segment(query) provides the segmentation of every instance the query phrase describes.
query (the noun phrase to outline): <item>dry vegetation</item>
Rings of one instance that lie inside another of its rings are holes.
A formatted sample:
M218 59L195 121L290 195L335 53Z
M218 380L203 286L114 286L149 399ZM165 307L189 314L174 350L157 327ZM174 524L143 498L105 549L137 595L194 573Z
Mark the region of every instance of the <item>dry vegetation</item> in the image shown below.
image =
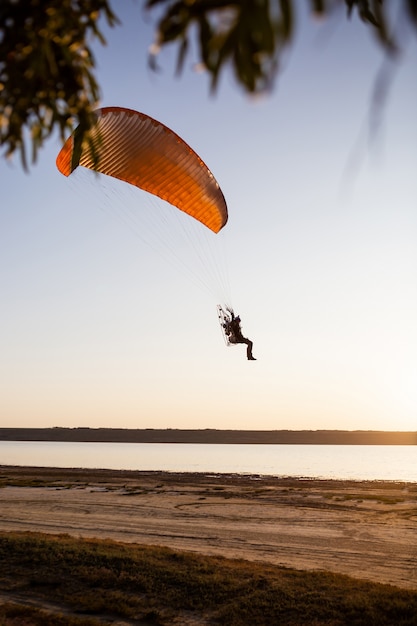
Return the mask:
M180 552L163 548L34 533L0 533L0 593L4 603L0 607L0 624L89 625L106 623L129 624L214 624L235 626L262 625L380 625L415 626L417 613L417 592L357 580L344 576L321 572L305 572L263 564Z

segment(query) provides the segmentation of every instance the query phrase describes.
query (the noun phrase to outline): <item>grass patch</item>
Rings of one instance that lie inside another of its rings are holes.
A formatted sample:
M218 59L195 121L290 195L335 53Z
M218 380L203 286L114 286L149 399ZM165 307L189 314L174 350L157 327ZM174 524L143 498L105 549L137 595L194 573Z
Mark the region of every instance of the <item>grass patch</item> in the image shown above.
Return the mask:
M31 606L26 606L8 602L0 606L0 626L93 626L97 626L104 623L93 618L89 619L84 617L60 614L56 612L48 611Z
M322 572L304 572L270 565L176 551L164 548L32 533L0 533L0 589L3 594L12 594L38 601L39 606L48 601L63 606L63 612L88 614L94 620L107 618L152 621L156 624L171 624L183 614L199 616L208 624L228 626L262 626L266 625L295 626L306 625L325 626L416 626L417 592L399 589L391 586L359 581L345 576ZM0 619L0 625L19 623Z
M355 494L349 493L339 495L341 494L324 494L323 497L337 501L345 502L348 501L354 501L360 503L368 501L372 502L376 502L381 504L392 505L406 502L408 497L402 496L388 495L376 493L376 494L367 493Z

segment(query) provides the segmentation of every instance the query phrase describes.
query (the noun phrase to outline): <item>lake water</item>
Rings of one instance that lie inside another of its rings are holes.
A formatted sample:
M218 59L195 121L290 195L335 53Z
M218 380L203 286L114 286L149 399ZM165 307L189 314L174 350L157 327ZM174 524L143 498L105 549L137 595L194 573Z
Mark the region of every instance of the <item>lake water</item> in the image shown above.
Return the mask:
M187 472L253 474L273 476L365 480L381 480L417 482L417 446L291 445L280 445L180 444L101 443L55 442L8 442L0 441L0 465L34 466L39 467L122 469L130 470Z

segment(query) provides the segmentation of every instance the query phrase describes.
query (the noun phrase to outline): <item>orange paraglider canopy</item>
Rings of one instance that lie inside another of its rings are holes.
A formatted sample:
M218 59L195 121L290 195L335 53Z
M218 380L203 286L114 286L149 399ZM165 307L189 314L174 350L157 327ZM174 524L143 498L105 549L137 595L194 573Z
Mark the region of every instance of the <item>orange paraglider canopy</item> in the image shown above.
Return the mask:
M93 151L89 146L83 146L79 160L74 164L74 133L66 142L58 155L56 162L60 172L67 177L79 165L127 182L161 198L199 221L216 233L226 224L228 217L226 203L222 192L214 176L198 155L175 133L163 124L144 114L125 108L109 107L96 110L97 120L92 132Z

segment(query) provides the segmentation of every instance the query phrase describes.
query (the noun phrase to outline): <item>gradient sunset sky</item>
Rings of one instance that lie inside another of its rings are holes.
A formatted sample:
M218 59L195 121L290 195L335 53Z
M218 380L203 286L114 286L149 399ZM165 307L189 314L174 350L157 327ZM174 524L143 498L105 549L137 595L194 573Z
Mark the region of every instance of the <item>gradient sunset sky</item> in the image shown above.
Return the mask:
M231 303L242 318L243 332L253 340L256 361L246 361L244 346L225 347L217 320L216 305L221 295L201 288L195 251L185 248L177 216L168 211L168 234L148 224L148 216L160 210L157 202L142 194L80 174L66 179L56 169L55 160L61 146L57 138L49 141L29 174L23 172L18 157L11 162L1 161L0 270L1 299L0 350L0 425L4 427L68 427L417 430L417 41L412 36L395 66L376 137L369 142L369 115L373 88L384 56L357 15L348 20L343 13L321 23L300 11L294 42L271 95L253 100L243 93L228 71L223 75L217 95L210 95L208 76L196 70L192 54L181 77L174 76L176 47L160 54L158 74L147 66L147 53L153 39L153 21L145 17L138 2L113 3L122 25L107 31L107 47L95 46L102 97L100 106L124 106L144 112L169 126L196 150L218 180L228 203L229 223L206 243L199 231L194 237L216 257L202 259L211 272L220 268L229 278ZM177 262L176 248L194 275Z

